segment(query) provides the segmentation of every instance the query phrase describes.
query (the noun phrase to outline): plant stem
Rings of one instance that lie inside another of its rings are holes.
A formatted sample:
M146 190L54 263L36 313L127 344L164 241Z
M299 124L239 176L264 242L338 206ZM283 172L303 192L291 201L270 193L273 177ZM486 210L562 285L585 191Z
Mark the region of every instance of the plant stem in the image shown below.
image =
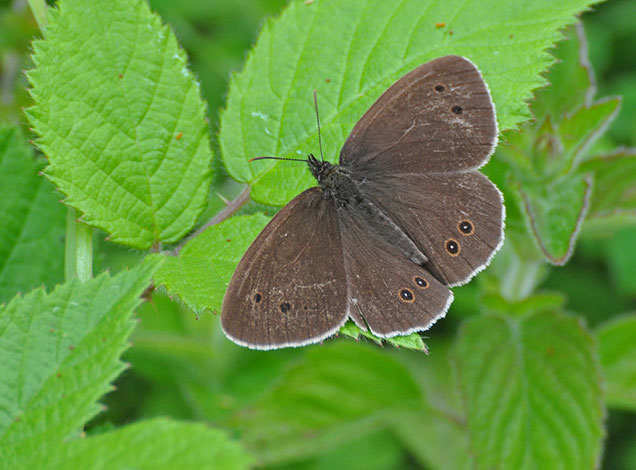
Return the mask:
M501 293L506 299L516 300L526 298L532 293L540 279L543 262L534 260L522 260L514 254L508 265L507 274L502 280L501 289Z
M41 31L46 27L48 23L47 18L46 12L47 6L45 0L27 0L33 16L37 23Z
M81 281L85 281L92 278L93 251L92 250L92 229L85 224L77 220L77 214L74 208L69 208L67 214L65 254L65 280L67 281L76 278Z
M174 256L178 255L182 248L193 238L197 236L210 226L215 225L225 220L242 207L246 203L248 202L250 194L250 186L246 186L244 190L234 199L227 204L225 208L220 211L206 223L183 240L181 244L174 250Z
M93 255L92 236L92 229L87 225L77 220L79 216L74 208L68 208L67 215L66 231L65 254L65 280L67 281L76 278L83 282L92 278ZM46 12L47 5L45 0L27 0L32 13L40 29L43 30L48 24Z

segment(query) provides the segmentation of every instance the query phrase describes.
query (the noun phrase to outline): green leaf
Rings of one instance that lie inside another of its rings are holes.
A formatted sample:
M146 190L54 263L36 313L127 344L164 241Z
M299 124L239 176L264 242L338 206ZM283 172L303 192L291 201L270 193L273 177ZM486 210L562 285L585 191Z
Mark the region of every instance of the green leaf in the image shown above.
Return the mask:
M571 169L579 163L584 153L594 142L599 136L603 134L618 112L621 102L620 98L610 98L598 101L588 107L583 107L579 109L571 115L566 115L559 125L558 132L562 146L562 161Z
M597 333L599 344L600 359L605 380L606 401L608 406L636 411L636 315L630 314L613 320L599 327Z
M387 418L395 411L410 409L417 404L420 399L418 388L407 371L399 362L373 348L359 344L338 342L323 346L309 347L304 359L282 377L277 386L256 403L237 416L244 442L255 451L263 464L279 463L315 455L353 438L387 426Z
M247 469L251 460L239 445L229 440L225 433L202 424L176 422L165 419L153 419L129 425L106 433L64 443L47 455L34 456L24 468L52 469L81 469L86 470L109 469L138 469L169 470L173 469L188 470L232 470Z
M581 470L598 468L603 436L603 413L600 372L593 339L575 318L556 313L545 312L518 318L505 318L490 316L473 319L463 325L457 345L457 362L461 389L465 401L467 430L469 435L471 451L476 469L564 469Z
M547 260L551 263L557 265L562 265L566 263L572 253L580 227L588 208L591 186L590 179L580 175L568 175L552 182L534 181L520 183L518 189L523 201L523 205L528 222L537 243Z
M134 325L131 317L133 310L141 301L141 296L158 264L152 261L111 278L106 273L84 284L76 280L60 286L48 295L43 289L34 290L24 297L16 297L6 306L0 308L0 352L3 359L0 365L0 444L7 463L3 468L38 468L20 465L22 461L30 456L53 454L56 450L57 442L79 432L86 421L101 409L95 401L110 389L110 382L123 370L124 365L119 359Z
M536 98L531 107L535 115L541 117L550 115L558 119L578 108L590 103L596 89L594 74L587 53L588 44L582 24L578 23L569 27L564 33L566 40L560 42L556 48L552 51L557 61L551 68L548 77L549 85L536 93Z
M234 217L222 223L210 227L186 244L177 257L167 256L164 264L157 272L154 278L156 284L165 286L169 295L177 295L192 310L198 315L204 311L219 312L225 291L236 266L251 242L268 222L269 218L260 213L250 216Z
M254 184L252 198L271 205L282 205L312 182L305 165L266 161L247 163L248 158L262 155L301 156L318 150L315 116L311 97L313 89L317 89L325 154L330 161L334 160L349 131L374 100L402 75L426 61L448 54L465 55L477 64L490 88L496 105L500 129L513 128L530 115L524 101L530 98L532 90L546 83L539 74L554 60L544 51L561 37L557 30L574 21L575 14L594 2L587 0L566 0L556 4L547 0L528 2L503 3L496 0L456 0L445 2L409 0L398 2L371 0L356 2L321 0L307 4L300 0L294 0L278 19L267 22L242 72L232 77L227 107L222 116L220 140L225 165L233 179ZM436 27L436 22L446 22L445 28ZM329 38L329 47L325 47L325 38Z
M586 161L580 168L580 173L593 173L594 185L591 201L590 210L590 217L605 217L621 213L636 215L636 149L621 149L610 155L602 156Z
M26 292L33 288L45 284L48 288L63 280L65 209L58 201L51 184L37 174L45 163L35 160L32 152L18 128L10 126L0 126L0 212L2 219L0 226L0 303L6 302L18 292Z
M50 160L45 174L67 195L65 202L81 211L85 222L108 231L112 240L144 250L157 243L178 241L192 227L203 208L209 187L211 153L208 140L208 127L204 119L205 107L199 96L198 84L187 68L187 58L178 45L173 33L151 12L144 0L61 0L57 9L49 9L49 27L44 31L45 39L34 43L36 68L29 73L36 105L27 112L36 132L41 136L37 143Z
M411 349L428 353L428 349L422 338L418 333L414 333L404 336L398 336L390 338L381 338L368 331L361 330L354 322L349 321L339 330L339 334L341 334L357 340L362 336L372 340L377 344L381 345L385 342L392 345L397 348L402 347L407 349Z

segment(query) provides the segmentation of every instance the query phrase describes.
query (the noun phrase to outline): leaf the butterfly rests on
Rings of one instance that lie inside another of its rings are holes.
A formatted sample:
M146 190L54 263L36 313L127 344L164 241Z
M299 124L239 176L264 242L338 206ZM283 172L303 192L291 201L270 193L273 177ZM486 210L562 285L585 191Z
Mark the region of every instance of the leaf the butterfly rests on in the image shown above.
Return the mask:
M390 337L427 329L446 312L453 297L448 287L464 283L486 266L503 241L504 206L500 191L478 170L494 151L498 133L493 102L477 67L465 57L445 56L422 65L395 82L356 124L342 149L339 166L308 156L308 167L321 186L304 191L280 211L251 245L234 273L223 302L221 323L227 336L238 344L262 350L317 342L335 333L349 317L361 328L381 337Z

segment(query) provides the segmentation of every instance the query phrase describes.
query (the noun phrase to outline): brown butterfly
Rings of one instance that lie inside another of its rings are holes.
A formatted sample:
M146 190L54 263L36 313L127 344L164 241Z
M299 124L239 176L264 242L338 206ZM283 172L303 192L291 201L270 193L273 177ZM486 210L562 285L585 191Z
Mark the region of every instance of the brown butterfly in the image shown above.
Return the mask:
M466 58L448 55L423 64L397 81L377 100L354 127L340 153L338 166L308 155L309 169L320 185L304 191L279 211L248 249L234 272L222 305L222 326L225 333L235 343L255 349L270 349L315 343L337 332L348 319L379 337L390 337L427 329L445 314L454 297L448 288L465 283L488 264L503 242L504 207L501 192L477 169L487 162L496 145L498 132L494 106L487 86L476 66Z

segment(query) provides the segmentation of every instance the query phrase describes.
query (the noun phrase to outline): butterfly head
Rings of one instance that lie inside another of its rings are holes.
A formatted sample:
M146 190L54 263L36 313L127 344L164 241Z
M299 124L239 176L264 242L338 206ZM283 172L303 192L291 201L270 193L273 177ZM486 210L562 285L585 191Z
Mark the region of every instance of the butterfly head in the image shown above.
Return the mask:
M323 186L329 175L335 171L336 167L330 163L326 161L322 161L317 159L313 154L309 154L307 159L308 165L312 174L317 181Z

